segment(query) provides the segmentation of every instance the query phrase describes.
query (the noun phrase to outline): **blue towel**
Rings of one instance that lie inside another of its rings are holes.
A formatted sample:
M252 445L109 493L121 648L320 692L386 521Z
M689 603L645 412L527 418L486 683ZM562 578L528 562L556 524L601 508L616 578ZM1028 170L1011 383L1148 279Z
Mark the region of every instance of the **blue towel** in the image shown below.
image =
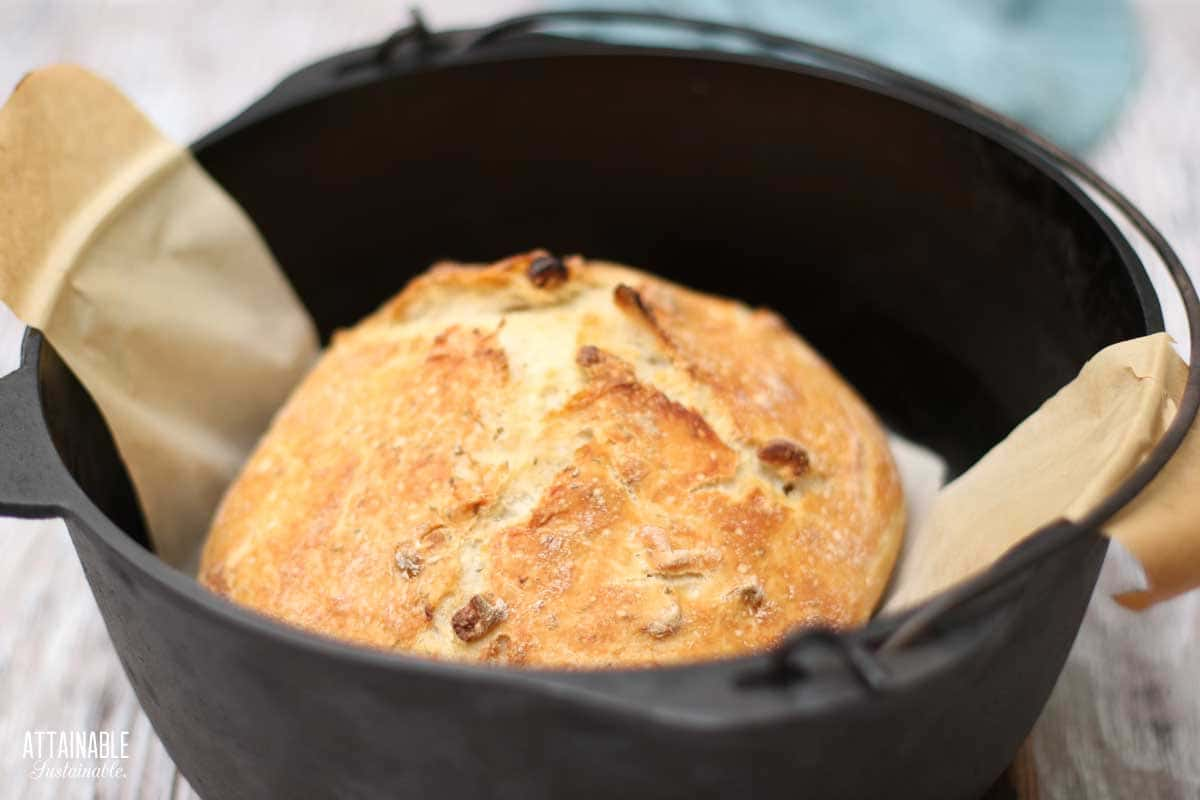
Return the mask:
M1125 0L643 0L546 0L555 8L603 8L662 12L753 27L854 53L947 87L1013 117L1069 149L1083 150L1095 143L1116 116L1135 81L1140 59L1135 19ZM570 33L669 47L713 47L744 50L752 48L725 38L639 26L572 27Z

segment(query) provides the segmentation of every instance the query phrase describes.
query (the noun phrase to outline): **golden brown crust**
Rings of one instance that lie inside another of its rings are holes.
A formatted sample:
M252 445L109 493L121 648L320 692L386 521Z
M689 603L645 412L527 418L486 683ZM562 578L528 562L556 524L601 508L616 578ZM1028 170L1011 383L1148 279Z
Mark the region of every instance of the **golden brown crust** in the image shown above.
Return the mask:
M887 583L902 535L905 508L884 433L856 394L773 313L693 292L629 268L534 252L487 266L439 264L353 329L342 332L285 406L219 508L202 560L201 582L234 600L303 627L360 643L441 657L544 666L592 667L660 664L729 655L770 646L797 625L853 626L866 620Z

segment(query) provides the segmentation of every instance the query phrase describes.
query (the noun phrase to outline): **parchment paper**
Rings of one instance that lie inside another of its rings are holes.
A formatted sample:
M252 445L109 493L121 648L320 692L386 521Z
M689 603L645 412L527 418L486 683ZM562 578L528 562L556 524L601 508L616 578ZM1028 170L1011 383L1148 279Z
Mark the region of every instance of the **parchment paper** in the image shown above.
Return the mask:
M76 67L51 67L26 77L0 112L0 296L25 322L41 329L96 400L128 466L157 551L168 563L184 566L200 546L218 498L294 384L311 364L318 348L311 321L248 218L183 149L169 142L112 86ZM1186 369L1163 334L1113 345L1096 356L1080 374L968 472L940 491L941 465L928 451L892 437L911 513L909 531L886 610L908 606L989 566L999 555L1046 521L1083 512L1121 480L1144 456L1174 415ZM1190 487L1200 487L1200 437L1193 431L1167 470L1110 527L1109 532L1140 561L1147 586L1118 598L1132 608L1142 608L1200 584L1200 504Z
M182 148L169 141L113 86L79 68L58 65L27 75L0 112L0 298L27 324L40 329L92 395L110 427L132 479L157 552L168 563L181 567L192 555L220 496L275 411L314 359L318 343L312 323L246 215Z
M907 607L983 569L1035 529L1058 518L1078 519L1114 488L1148 454L1174 416L1186 379L1187 368L1163 333L1110 345L1090 360L1078 377L1045 403L973 467L938 493L923 524L913 527L885 611ZM1200 585L1200 436L1193 426L1181 450L1149 487L1108 526L1107 532L1140 562L1147 586L1118 595L1119 602L1139 609Z

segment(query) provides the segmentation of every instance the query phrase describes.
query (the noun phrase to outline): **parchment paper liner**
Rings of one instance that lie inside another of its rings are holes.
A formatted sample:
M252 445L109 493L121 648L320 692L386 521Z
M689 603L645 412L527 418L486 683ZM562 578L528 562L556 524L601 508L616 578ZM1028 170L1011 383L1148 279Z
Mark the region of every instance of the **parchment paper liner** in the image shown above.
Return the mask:
M157 552L167 562L180 567L190 559L218 500L274 412L314 359L318 342L312 322L249 219L184 149L167 140L111 85L76 67L55 66L30 74L17 87L0 114L0 297L24 322L41 330L94 398L128 467Z
M113 86L79 68L57 65L26 76L0 113L0 296L24 322L40 329L96 400L130 472L158 554L175 567L188 565L202 541L218 499L270 419L318 353L313 324L247 216L183 149L168 141ZM1093 358L1078 376L963 476L938 492L940 465L923 449L893 440L913 517L885 611L906 607L984 569L1012 545L1053 518L1078 516L1117 485L1153 446L1174 414L1187 370L1164 334L1114 344ZM1193 431L1163 473L1109 525L1107 532L1139 560L1148 585L1117 597L1131 608L1142 608L1200 584L1200 494L1200 436Z

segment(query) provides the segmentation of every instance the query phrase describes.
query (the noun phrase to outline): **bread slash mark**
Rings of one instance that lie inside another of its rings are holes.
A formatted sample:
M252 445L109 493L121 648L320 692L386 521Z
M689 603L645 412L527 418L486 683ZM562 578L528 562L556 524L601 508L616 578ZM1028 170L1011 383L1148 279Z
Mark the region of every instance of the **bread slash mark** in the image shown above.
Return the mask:
M647 325L668 352L674 352L675 346L671 338L661 324L655 311L645 300L641 293L626 284L620 284L615 287L613 296L615 304L628 315Z

